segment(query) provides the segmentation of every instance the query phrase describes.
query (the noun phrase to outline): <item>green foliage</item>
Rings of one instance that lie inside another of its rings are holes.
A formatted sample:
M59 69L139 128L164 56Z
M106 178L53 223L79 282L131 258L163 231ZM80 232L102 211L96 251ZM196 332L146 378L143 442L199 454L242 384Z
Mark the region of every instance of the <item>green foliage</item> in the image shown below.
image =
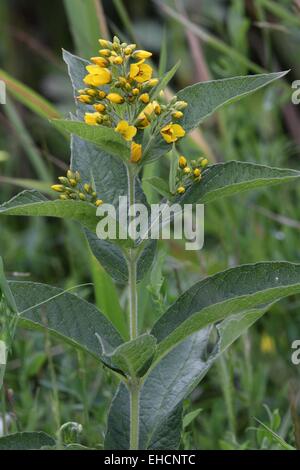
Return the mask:
M50 436L45 433L41 432L22 432L2 437L0 439L0 450L40 450L46 447L53 447L55 444L55 440Z
M286 156L286 142L279 142L278 123L272 123L267 111L274 102L271 90L263 104L253 96L253 111L239 106L222 110L217 117L218 128L208 133L222 163L210 165L203 173L202 181L187 188L183 196L172 198L177 161L172 160L169 185L166 176L168 169L161 157L170 152L170 146L160 138L153 140L146 134L142 145L147 149L142 164L162 159L147 179L142 172L136 178L135 201L147 203L141 186L147 182L163 197L180 203L213 202L207 216L208 252L204 259L183 253L179 244L169 248L169 253L148 290L149 273L156 253L156 242L145 243L141 248L98 239L95 234L97 219L93 205L77 201L50 201L36 191L25 191L0 207L0 215L18 215L56 217L77 221L83 226L90 248L95 256L91 264L81 236L76 239L74 229L65 235L65 251L62 263L67 259L72 266L66 286L72 285L93 269L97 308L90 302L65 290L30 282L6 282L0 266L0 285L6 303L15 306L20 312L19 325L36 331L33 344L16 341L16 353L23 366L19 385L21 402L36 406L23 382L42 372L47 358L51 368L50 379L42 379L40 383L44 394L50 389L54 396L64 393L66 405L62 412L62 420L81 409L88 446L99 445L99 429L91 430L91 415L103 432L108 400L115 383L111 377L122 381L110 409L104 447L108 449L133 449L131 396L134 384L138 386L139 417L134 424L138 432L138 447L148 449L177 449L182 441L187 448L194 446L230 448L294 448L275 410L268 424L261 423L254 437L238 442L238 433L244 435L247 424L255 424L245 409L256 415L265 392L266 372L259 364L252 370L246 331L270 309L277 312L281 309L273 304L285 296L297 294L300 288L299 265L275 262L240 266L206 277L206 263L208 273L220 271L228 264L235 264L258 258L294 259L296 242L291 228L283 227L286 243L279 242L273 234L278 229L277 222L268 224L260 215L256 224L245 216L250 214L249 205L226 203L224 197L281 183L290 183L299 178L299 171L277 168L288 164L281 155ZM118 208L118 197L129 193L128 174L129 146L114 130L100 126L95 128L82 123L83 106L77 102L76 116L71 121L55 120L55 127L71 135L71 168L80 172L84 180L92 181L99 197ZM177 97L190 103L181 125L188 131L194 129L215 111L283 77L284 72L201 82L181 90ZM232 2L228 37L230 45L206 36L207 44L225 54L211 68L222 76L245 73L262 68L246 58L248 22L242 9ZM64 2L76 48L85 58L90 56L103 23L94 2L79 2ZM207 391L212 384L218 393L218 374L210 374L207 382L203 382L206 373L235 340L241 337L237 347L240 354L222 356L228 368L228 381L239 380L233 409L225 411L238 414L243 428L226 434L227 425L223 398L211 397ZM299 215L293 207L297 186L256 196L255 203L269 206L271 218L288 213L288 224L295 224ZM127 323L123 316L127 308L126 298L120 292L122 284L129 282L131 304L136 286L141 280L139 324L143 318L149 332L128 340ZM60 115L52 106L8 75L3 75L16 99L41 117L54 118ZM0 438L0 448L38 448L56 445L51 437L37 433L24 433ZM86 61L64 51L75 96L85 74ZM53 367L51 339L68 344L79 351L80 375L76 371L71 354L64 354ZM273 1L263 1L260 6L295 27L297 21L285 6L276 7ZM193 410L184 402L201 381L201 415L196 395ZM4 247L11 238L13 262L19 262L9 228L5 233L1 226ZM233 232L233 223L239 224L247 234L239 247ZM179 148L198 157L199 148L186 139ZM23 418L28 430L34 428L46 418L40 415L36 418ZM288 325L289 311L296 308L296 300L284 303L284 325ZM57 257L53 263L55 281L65 278ZM161 90L171 81L177 69L177 64L160 81ZM164 38L164 55L160 64L161 76L167 68L167 37ZM23 234L34 253L32 224ZM44 343L38 331L46 335L47 351L34 354L35 348ZM114 372L105 376L97 368L99 360ZM77 376L67 380L63 373L65 366ZM193 434L199 420L202 434L197 439ZM132 251L137 275L132 280ZM208 21L215 25L217 16L208 14ZM128 31L135 31L127 14L125 20L129 25ZM182 84L195 77L183 74ZM256 164L228 159L252 159ZM31 181L18 180L21 186L28 187ZM200 272L203 279L190 288ZM202 29L192 28L194 35L203 34ZM94 384L87 390L87 376ZM44 180L47 181L47 167L43 167ZM120 13L123 2L115 2ZM279 315L273 315L274 322L280 322ZM82 293L89 298L90 288ZM178 42L181 32L176 25ZM190 33L189 20L184 24ZM40 262L43 270L48 262ZM256 359L259 350L253 347ZM233 369L238 377L230 376ZM274 166L263 166L262 161ZM158 309L162 316L157 320ZM56 236L57 226L52 233Z

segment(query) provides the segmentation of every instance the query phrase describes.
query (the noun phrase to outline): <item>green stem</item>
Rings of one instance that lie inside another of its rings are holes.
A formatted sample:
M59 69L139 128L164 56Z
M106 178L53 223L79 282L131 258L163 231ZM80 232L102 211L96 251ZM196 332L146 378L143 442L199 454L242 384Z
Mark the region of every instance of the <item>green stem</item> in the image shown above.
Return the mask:
M138 310L137 287L137 248L130 248L127 253L128 276L129 296L130 328L130 339L133 340L138 336ZM138 450L139 440L139 406L140 384L133 377L129 382L130 404L130 450ZM136 173L134 167L127 165L128 181L129 207L135 203L135 183Z
M130 450L139 450L139 404L140 388L139 384L133 384L130 388Z

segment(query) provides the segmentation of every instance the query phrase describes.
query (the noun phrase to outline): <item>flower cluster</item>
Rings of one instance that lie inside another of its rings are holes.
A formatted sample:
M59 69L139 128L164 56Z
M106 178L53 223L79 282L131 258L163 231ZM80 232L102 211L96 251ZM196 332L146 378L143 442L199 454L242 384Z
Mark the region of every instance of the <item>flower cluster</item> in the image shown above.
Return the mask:
M114 128L129 144L131 148L131 161L135 163L140 162L143 152L141 141L141 133L150 126L150 135L155 138L160 136L168 143L174 143L185 135L185 130L178 122L183 116L183 112L187 105L184 101L178 101L175 96L169 104L164 101L163 91L159 89L159 80L153 77L153 69L147 62L153 53L143 50L137 50L135 44L122 43L115 36L112 42L103 39L99 40L100 45L99 56L91 58L91 64L86 67L88 73L83 81L88 88L78 90L77 100L91 108L85 114L85 122L90 125L100 125Z
M193 159L189 164L184 156L180 156L178 162L178 167L176 180L177 186L177 194L184 194L186 190L186 187L190 181L195 182L199 182L202 177L202 171L207 167L208 163L208 159L204 157L200 157L197 161Z
M66 177L58 177L60 184L54 185L50 188L60 194L60 200L77 200L86 201L91 203L98 207L103 204L102 200L98 199L97 194L94 190L91 184L82 183L80 173L77 171L68 170Z

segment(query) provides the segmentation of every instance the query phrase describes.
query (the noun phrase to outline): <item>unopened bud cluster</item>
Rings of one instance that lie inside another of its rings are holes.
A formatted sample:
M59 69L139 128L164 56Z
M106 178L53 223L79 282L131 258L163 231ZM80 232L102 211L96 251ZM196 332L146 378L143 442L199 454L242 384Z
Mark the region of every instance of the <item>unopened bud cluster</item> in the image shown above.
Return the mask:
M94 190L91 184L83 183L81 179L80 173L77 171L68 170L66 177L62 176L58 178L60 184L53 185L51 188L52 189L60 194L60 200L77 200L86 201L91 203L98 207L103 204L103 201L97 197L97 194Z
M200 182L202 178L202 174L203 170L207 167L208 163L208 159L204 157L201 157L197 160L193 160L189 163L184 156L180 156L178 162L178 167L176 179L177 187L177 194L184 194L188 185L192 182Z

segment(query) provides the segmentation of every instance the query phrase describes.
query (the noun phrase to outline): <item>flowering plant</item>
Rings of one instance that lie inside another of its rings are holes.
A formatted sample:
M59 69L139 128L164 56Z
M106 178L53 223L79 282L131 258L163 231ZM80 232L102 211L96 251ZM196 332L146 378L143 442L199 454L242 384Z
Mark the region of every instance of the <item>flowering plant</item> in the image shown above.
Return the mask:
M92 304L71 293L55 287L29 282L6 282L2 273L0 280L2 300L12 299L20 321L27 326L49 331L65 341L93 356L116 376L120 383L108 415L107 431L104 444L106 449L175 449L179 446L182 428L182 401L203 378L214 362L237 338L269 309L273 303L283 297L300 291L300 266L284 262L268 262L235 267L199 281L169 306L149 331L140 331L137 286L155 262L156 242L152 240L103 240L96 237L97 211L105 202L118 207L120 196L128 196L129 204L140 202L147 204L142 188L143 170L146 165L171 153L169 185L158 177L147 180L165 199L179 204L206 203L247 190L296 180L300 175L297 171L234 161L210 165L205 155L200 155L196 161L177 151L177 146L187 134L221 106L249 94L282 77L285 73L264 74L198 83L182 90L172 99L164 91L177 70L177 65L162 77L153 78L153 66L148 62L152 53L121 42L116 36L112 42L101 39L99 55L87 61L64 51L74 91L77 112L70 119L52 121L57 128L71 134L71 169L53 187L60 199L48 199L36 191L25 191L0 207L0 215L50 216L75 220L81 224L93 254L116 282L127 285L129 302L128 323L122 318L113 324ZM213 347L209 347L213 330L216 334Z

